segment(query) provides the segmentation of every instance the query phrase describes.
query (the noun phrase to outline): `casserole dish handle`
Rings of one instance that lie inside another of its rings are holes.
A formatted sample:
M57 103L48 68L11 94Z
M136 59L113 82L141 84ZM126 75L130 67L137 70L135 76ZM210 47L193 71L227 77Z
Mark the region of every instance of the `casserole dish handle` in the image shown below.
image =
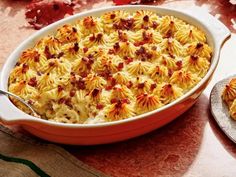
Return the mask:
M0 124L2 121L2 123L10 125L11 124L15 124L20 122L24 122L26 120L33 120L31 116L18 109L12 104L10 104L6 103L10 101L6 95L0 94ZM1 75L1 69L0 71L0 77ZM7 115L7 117L4 116Z
M204 10L200 8L191 8L193 9L189 9L185 11L192 16L193 16L197 19L204 25L205 25L214 36L215 42L218 46L216 47L221 47L226 40L227 38L231 36L231 33L229 29L220 21L215 17L210 14Z

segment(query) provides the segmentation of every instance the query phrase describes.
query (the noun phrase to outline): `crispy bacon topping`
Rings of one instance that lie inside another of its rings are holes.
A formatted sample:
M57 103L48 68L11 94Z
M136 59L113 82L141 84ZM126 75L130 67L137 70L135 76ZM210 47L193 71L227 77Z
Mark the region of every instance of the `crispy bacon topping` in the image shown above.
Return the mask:
M79 46L77 42L75 44L74 42L74 47L73 48L75 52L78 52L79 48Z
M93 17L89 16L90 17L85 17L83 21L83 25L88 29L96 25L95 21L94 23Z
M154 21L152 25L153 29L156 29L158 27L158 23Z
M140 83L137 85L138 89L143 89L145 87L145 83Z
M62 104L65 103L65 98L61 98L58 100L58 104Z
M22 66L22 73L24 73L25 74L29 69L29 67L25 62Z
M112 24L114 25L112 26L116 29L125 29L129 30L132 29L134 23L134 19L132 18L128 18L130 19L121 19L119 23Z
M119 69L117 70L122 70L124 66L124 63L122 61L121 63L119 63L117 68Z
M88 69L91 69L91 65L94 63L94 59L92 57L88 58L89 57L83 57L82 59L83 63L84 61Z
M114 19L116 16L116 14L111 14L110 17L110 19Z
M132 62L133 62L133 58L125 56L124 59L126 64L128 64Z
M196 48L197 49L199 49L204 46L203 45L202 43L197 43Z
M157 84L155 83L153 84L151 84L150 89L153 90L157 87Z
M173 70L169 69L168 70L168 76L171 77L173 73Z
M104 105L102 104L98 104L97 103L96 108L100 110L104 108Z
M67 98L65 101L65 104L70 107L73 107L71 102L71 98Z
M37 86L37 82L36 77L34 77L30 79L28 83L28 85L33 86L31 87L36 87Z
M190 57L192 61L197 61L198 60L198 56L190 56Z
M100 41L102 39L103 35L102 33L98 33L96 39L98 41Z
M85 48L84 46L83 51L85 54L88 50L88 48L86 47Z
M118 51L120 48L119 42L116 42L113 47L115 51Z
M90 42L95 41L96 37L95 39L95 34L93 34L93 35L89 37L89 40L92 41Z
M149 21L149 17L150 16L146 15L143 17L143 21L148 22Z
M52 54L51 54L48 46L45 46L44 53L47 59L48 59L52 58Z
M87 88L85 86L85 81L81 78L75 82L76 84L77 89L85 90L83 89Z
M49 61L49 66L52 67L55 65L55 62L51 61L50 63Z
M60 85L58 85L58 92L60 92L65 89Z
M70 97L74 97L76 93L76 90L75 89L71 89L70 92Z
M98 96L98 95L100 91L100 90L95 88L92 92L92 96L94 97Z
M182 67L182 61L180 60L176 62L176 64L178 67L178 69L181 69Z

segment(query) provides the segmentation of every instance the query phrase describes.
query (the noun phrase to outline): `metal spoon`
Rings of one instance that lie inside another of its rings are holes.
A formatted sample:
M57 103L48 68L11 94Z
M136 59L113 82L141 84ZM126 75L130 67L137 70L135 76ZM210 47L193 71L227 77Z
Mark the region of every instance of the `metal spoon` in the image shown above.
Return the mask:
M27 107L28 107L33 114L33 116L38 117L40 117L32 107L32 106L23 99L16 95L10 92L6 91L0 89L0 94L3 94L7 96L11 96L15 98L22 103Z

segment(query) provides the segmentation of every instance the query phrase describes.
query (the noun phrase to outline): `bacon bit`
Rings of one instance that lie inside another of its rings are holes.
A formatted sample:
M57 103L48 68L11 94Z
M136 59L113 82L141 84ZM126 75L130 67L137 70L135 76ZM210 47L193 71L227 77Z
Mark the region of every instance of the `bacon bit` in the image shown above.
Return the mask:
M83 51L85 54L88 50L88 48L86 47L85 48L84 46Z
M146 41L138 41L134 43L134 46L137 47L141 45L143 45L147 43Z
M31 105L33 105L33 101L32 100L28 100L27 103Z
M140 83L137 85L138 89L143 89L145 87L145 83Z
M198 60L198 56L190 56L190 59L193 61L197 61Z
M96 39L98 41L100 41L102 39L103 35L102 33L98 33Z
M76 77L75 76L71 76L70 79L71 84L74 86L75 86L76 82Z
M118 102L118 99L116 98L112 98L114 99L111 99L110 103L111 101L111 104L113 104Z
M173 70L169 69L168 70L168 76L171 77L173 73Z
M95 97L99 94L100 90L95 88L92 92L92 96Z
M44 53L45 54L47 59L48 59L52 58L52 54L51 54L48 46L45 46Z
M22 63L18 62L17 61L16 66L20 66L20 64Z
M70 97L74 97L76 93L76 91L77 90L74 89L70 90L70 94L69 92Z
M103 77L107 79L110 77L111 77L111 73L109 69L106 67L103 71L99 73L99 76Z
M75 34L77 31L78 30L74 27L72 27L72 30Z
M84 78L87 77L88 73L85 71L86 72L82 72L81 71L80 76Z
M60 98L58 102L58 104L62 104L66 101L65 98Z
M25 62L22 66L22 73L25 74L29 69L29 67Z
M152 25L153 29L156 29L158 27L158 23L154 21Z
M142 34L144 41L149 42L150 41L152 37L152 33L148 34L147 34L145 30Z
M178 69L181 69L182 67L182 61L180 60L181 61L177 61L176 64L178 67Z
M133 58L125 56L124 59L126 64L128 64L132 62L133 62Z
M153 84L151 84L150 89L153 90L157 87L157 84L155 83Z
M147 30L149 29L149 27L145 25L142 25L141 28Z
M130 104L130 99L129 101L126 97L125 99L122 99L122 103Z
M71 98L67 98L65 101L65 104L70 107L72 107Z
M112 77L111 76L108 80L110 81L110 85L113 86L117 85L116 84L116 80Z
M58 58L62 57L64 54L64 52L60 52L57 57Z
M113 28L117 29L121 29L121 27L118 23L114 23L113 26Z
M58 92L60 92L65 89L60 85L58 85Z
M83 21L83 25L87 28L89 29L90 28L96 25L96 23L94 22L92 17L90 15L89 17L85 17Z
M73 50L76 52L78 52L79 48L79 46L77 42L75 43L74 44Z
M91 65L94 63L94 59L93 58L83 57L82 59L83 63L84 61L88 69L91 69Z
M167 61L165 60L163 60L162 64L166 66L167 65Z
M146 53L146 55L145 55L147 59L151 59L153 55L151 54L153 53Z
M119 69L117 70L122 70L124 66L124 63L122 61L121 63L119 63L117 68Z
M37 75L40 76L42 75L42 73L38 71L37 70Z
M52 67L55 65L55 62L51 62L53 61L49 62L49 66Z
M146 53L146 49L142 46L137 50L136 50L135 54L137 55L141 55Z
M109 49L108 54L114 54L115 53L114 49Z
M97 103L96 108L100 110L104 108L104 105L102 104L98 104Z
M95 40L96 39L94 33L93 35L89 37L89 39L92 43L93 40L94 42Z
M152 46L151 49L152 50L154 51L158 49L157 48L156 46Z
M107 85L105 89L107 90L111 90L112 88L111 84L110 86L109 84L108 87Z
M127 33L124 33L120 30L118 30L118 32L119 40L123 42L127 42L128 40L126 34Z
M132 18L128 19L121 19L120 24L116 25L118 28L116 29L128 29L126 30L132 29L134 23L134 19Z
M116 16L116 14L111 14L110 17L110 19L114 19Z
M120 109L122 106L122 101L120 100L118 100L115 105L115 108Z
M203 45L202 43L198 43L196 46L196 49L199 49L204 46Z
M168 30L165 36L165 38L170 38L172 35L172 30Z
M143 17L143 21L148 22L149 21L149 17L150 16L146 15Z
M39 62L40 55L36 50L34 58L34 62Z
M115 51L118 51L120 47L119 42L116 42L113 47Z
M33 86L31 87L36 87L37 83L36 77L34 77L29 80L28 85Z
M130 80L127 85L128 88L130 88L134 85L133 84Z
M85 81L80 78L80 79L75 82L77 87L77 89L85 90L83 89L87 88L85 86Z
M70 73L71 76L75 76L75 73L73 72Z

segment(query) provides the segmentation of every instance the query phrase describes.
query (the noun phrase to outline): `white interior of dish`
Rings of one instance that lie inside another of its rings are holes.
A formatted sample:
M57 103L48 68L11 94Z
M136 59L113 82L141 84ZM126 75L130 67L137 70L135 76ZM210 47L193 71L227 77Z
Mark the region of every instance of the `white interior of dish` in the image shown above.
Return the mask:
M121 10L134 11L143 9L153 11L160 15L172 15L181 19L192 25L196 26L205 32L207 39L208 44L213 48L213 54L210 67L207 73L201 81L193 88L185 94L179 98L172 102L162 107L152 111L136 116L122 120L112 122L108 122L95 124L71 124L59 123L45 120L34 117L27 114L20 110L5 96L0 96L1 109L6 109L8 115L2 115L0 110L0 116L3 118L12 117L21 117L17 119L20 120L24 119L28 121L39 122L56 126L79 127L104 126L117 124L124 123L128 121L132 121L136 119L141 119L163 110L169 108L173 105L181 102L194 93L211 75L214 71L218 63L219 53L221 45L224 40L220 41L216 40L218 39L217 33L214 31L217 26L219 29L221 24L224 27L219 21L218 27L216 24L216 19L210 22L204 19L199 20L192 15L197 12L192 12L191 14L178 11L170 9L161 8L153 6L116 6L114 7L104 8L81 13L64 19L50 25L37 32L24 41L19 47L15 49L13 53L8 58L2 70L0 81L0 88L6 90L8 89L8 80L10 72L15 65L17 61L23 50L33 46L41 37L51 34L59 27L67 23L72 23L78 19L82 18L86 16L99 16L104 13L108 11L117 10ZM229 30L224 32L226 37L230 35ZM7 122L8 121L12 121L8 118ZM227 31L229 33L226 36Z

